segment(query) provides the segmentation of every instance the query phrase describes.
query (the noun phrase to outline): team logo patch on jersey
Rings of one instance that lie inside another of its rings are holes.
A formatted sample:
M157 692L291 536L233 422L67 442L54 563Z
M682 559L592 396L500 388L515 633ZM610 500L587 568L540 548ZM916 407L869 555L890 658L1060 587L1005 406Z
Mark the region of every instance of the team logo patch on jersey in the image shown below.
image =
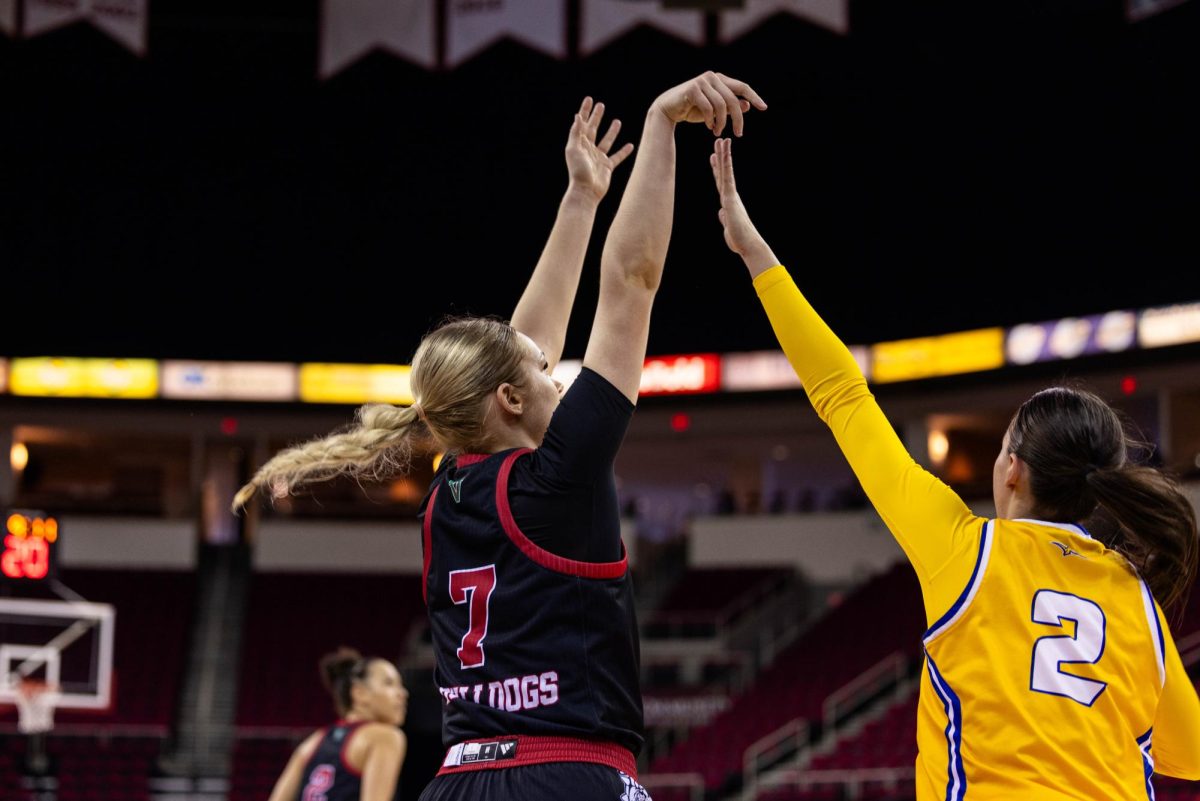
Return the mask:
M1075 556L1086 559L1087 558L1080 553L1072 549L1068 546L1058 541L1051 541L1051 544L1058 547L1062 552L1063 557Z
M453 499L456 503L461 502L461 491L463 482L465 479L465 475L464 477L456 480L448 480L447 482L450 488Z
M515 740L498 741L460 744L452 747L448 753L443 765L445 767L455 767L463 765L487 762L494 762L515 759L519 743Z

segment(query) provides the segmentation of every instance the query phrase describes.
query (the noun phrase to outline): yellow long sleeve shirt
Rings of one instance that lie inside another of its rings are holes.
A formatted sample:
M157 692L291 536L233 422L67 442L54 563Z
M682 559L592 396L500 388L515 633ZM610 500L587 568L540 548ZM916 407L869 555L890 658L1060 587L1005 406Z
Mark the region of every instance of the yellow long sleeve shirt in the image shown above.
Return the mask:
M866 494L909 559L920 581L929 628L924 637L926 659L918 716L916 781L918 801L1017 798L1049 801L1153 798L1151 775L1154 771L1184 778L1200 779L1200 705L1160 611L1142 580L1122 555L1105 547L1078 525L1032 520L990 520L974 515L956 493L912 459L874 398L853 356L804 298L782 265L756 276L754 286L783 349L820 417L830 428Z

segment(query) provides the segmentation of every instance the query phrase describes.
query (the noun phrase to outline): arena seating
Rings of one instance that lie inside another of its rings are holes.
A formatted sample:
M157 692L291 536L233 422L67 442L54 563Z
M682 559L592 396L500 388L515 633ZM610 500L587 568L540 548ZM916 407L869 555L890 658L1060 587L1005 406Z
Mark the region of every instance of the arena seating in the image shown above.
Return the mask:
M345 644L369 655L398 660L412 624L424 614L419 575L352 575L258 574L251 579L243 638L237 720L239 726L315 727L326 724L335 713L318 674L318 661L322 655Z
M828 695L896 650L916 660L920 652L920 635L924 628L924 616L917 581L909 565L901 564L867 583L829 613L777 657L773 665L762 673L753 687L707 725L695 730L690 737L652 765L652 773L701 773L709 789L717 789L734 773L741 771L744 749L755 741L795 718L817 719Z
M52 762L58 783L57 801L150 801L147 778L154 771L154 763L161 751L163 739L152 737L127 737L123 736L73 737L52 735L47 740L46 750ZM12 789L20 785L19 770L24 758L26 743L24 737L9 735L0 737L0 785Z
M1161 801L1200 801L1200 790L1195 782L1189 782L1158 776L1153 780L1155 791L1155 798Z
M739 604L752 601L772 584L791 574L791 569L765 567L761 568L692 568L685 572L657 609L659 614L716 616Z
M153 762L160 752L160 741L153 738L123 738L99 739L61 738L48 749L58 759L59 801L146 801L149 797L146 778L153 771Z
M640 617L643 636L650 639L711 638L721 636L748 613L795 580L795 571L789 567L739 567L735 568L691 568L676 579L668 592L652 610Z
M882 717L871 722L858 734L840 741L832 753L816 757L810 765L811 770L834 770L860 768L904 768L913 766L917 754L916 743L916 723L917 701L915 697L892 706Z
M847 797L841 787L831 785L814 789L804 790L788 787L775 788L760 791L757 796L757 801L842 801ZM861 788L858 797L862 801L914 801L915 795L911 789L902 787L889 789L880 785L870 784Z
M273 786L299 741L298 737L292 738L251 739L243 738L236 741L233 754L229 801L261 801L269 796Z

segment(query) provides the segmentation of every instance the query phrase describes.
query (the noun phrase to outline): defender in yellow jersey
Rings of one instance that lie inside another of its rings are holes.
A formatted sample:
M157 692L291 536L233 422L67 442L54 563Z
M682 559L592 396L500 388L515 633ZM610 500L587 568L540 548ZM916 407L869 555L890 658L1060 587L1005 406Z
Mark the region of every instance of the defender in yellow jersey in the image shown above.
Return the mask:
M921 584L928 622L918 717L917 800L1135 801L1154 797L1153 772L1200 780L1200 701L1185 671L1156 599L1168 608L1184 596L1195 578L1198 552L1195 512L1176 486L1158 471L1129 464L1120 419L1098 396L1056 387L1036 394L1014 415L993 471L997 519L976 517L950 488L915 463L884 416L851 354L809 305L752 224L735 188L729 140L719 140L711 162L721 199L720 217L728 246L743 257L776 334L818 414L831 429L865 491L912 564ZM1084 526L1097 525L1095 538Z

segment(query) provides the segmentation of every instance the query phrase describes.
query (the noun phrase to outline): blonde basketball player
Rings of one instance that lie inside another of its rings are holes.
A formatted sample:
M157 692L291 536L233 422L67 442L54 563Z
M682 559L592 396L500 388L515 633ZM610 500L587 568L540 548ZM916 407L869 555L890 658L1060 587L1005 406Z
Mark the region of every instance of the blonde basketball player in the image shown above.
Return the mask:
M730 140L719 140L711 159L727 246L744 260L776 334L818 414L830 428L868 496L912 563L921 584L928 623L918 716L917 800L1135 801L1154 797L1152 772L1200 780L1200 702L1182 664L1160 607L1171 608L1186 595L1197 572L1196 513L1171 480L1156 470L1130 463L1125 432L1116 413L1094 394L1058 387L1038 392L1021 406L1010 423L994 467L995 520L975 516L952 490L915 463L884 416L851 354L809 305L750 220L735 187ZM1036 286L1014 286L1014 292L1036 291Z
M749 86L730 77L708 72L660 93L646 112L639 152L601 255L599 299L580 374L567 391L550 376L561 352L594 214L619 158L608 155L615 131L595 143L600 113L578 114L568 146L570 212L530 279L509 324L474 318L449 324L426 336L413 358L413 408L369 407L358 428L285 451L265 464L234 500L239 507L260 487L284 489L344 472L367 474L405 447L419 420L447 452L422 506L423 584L436 662L433 676L443 700L443 741L447 750L437 777L423 790L422 801L485 799L489 801L610 801L648 797L637 781L637 756L644 742L637 625L628 559L621 542L613 465L638 398L652 306L662 277L673 221L676 127L701 121L717 136L729 121L740 136L746 111L767 106Z

